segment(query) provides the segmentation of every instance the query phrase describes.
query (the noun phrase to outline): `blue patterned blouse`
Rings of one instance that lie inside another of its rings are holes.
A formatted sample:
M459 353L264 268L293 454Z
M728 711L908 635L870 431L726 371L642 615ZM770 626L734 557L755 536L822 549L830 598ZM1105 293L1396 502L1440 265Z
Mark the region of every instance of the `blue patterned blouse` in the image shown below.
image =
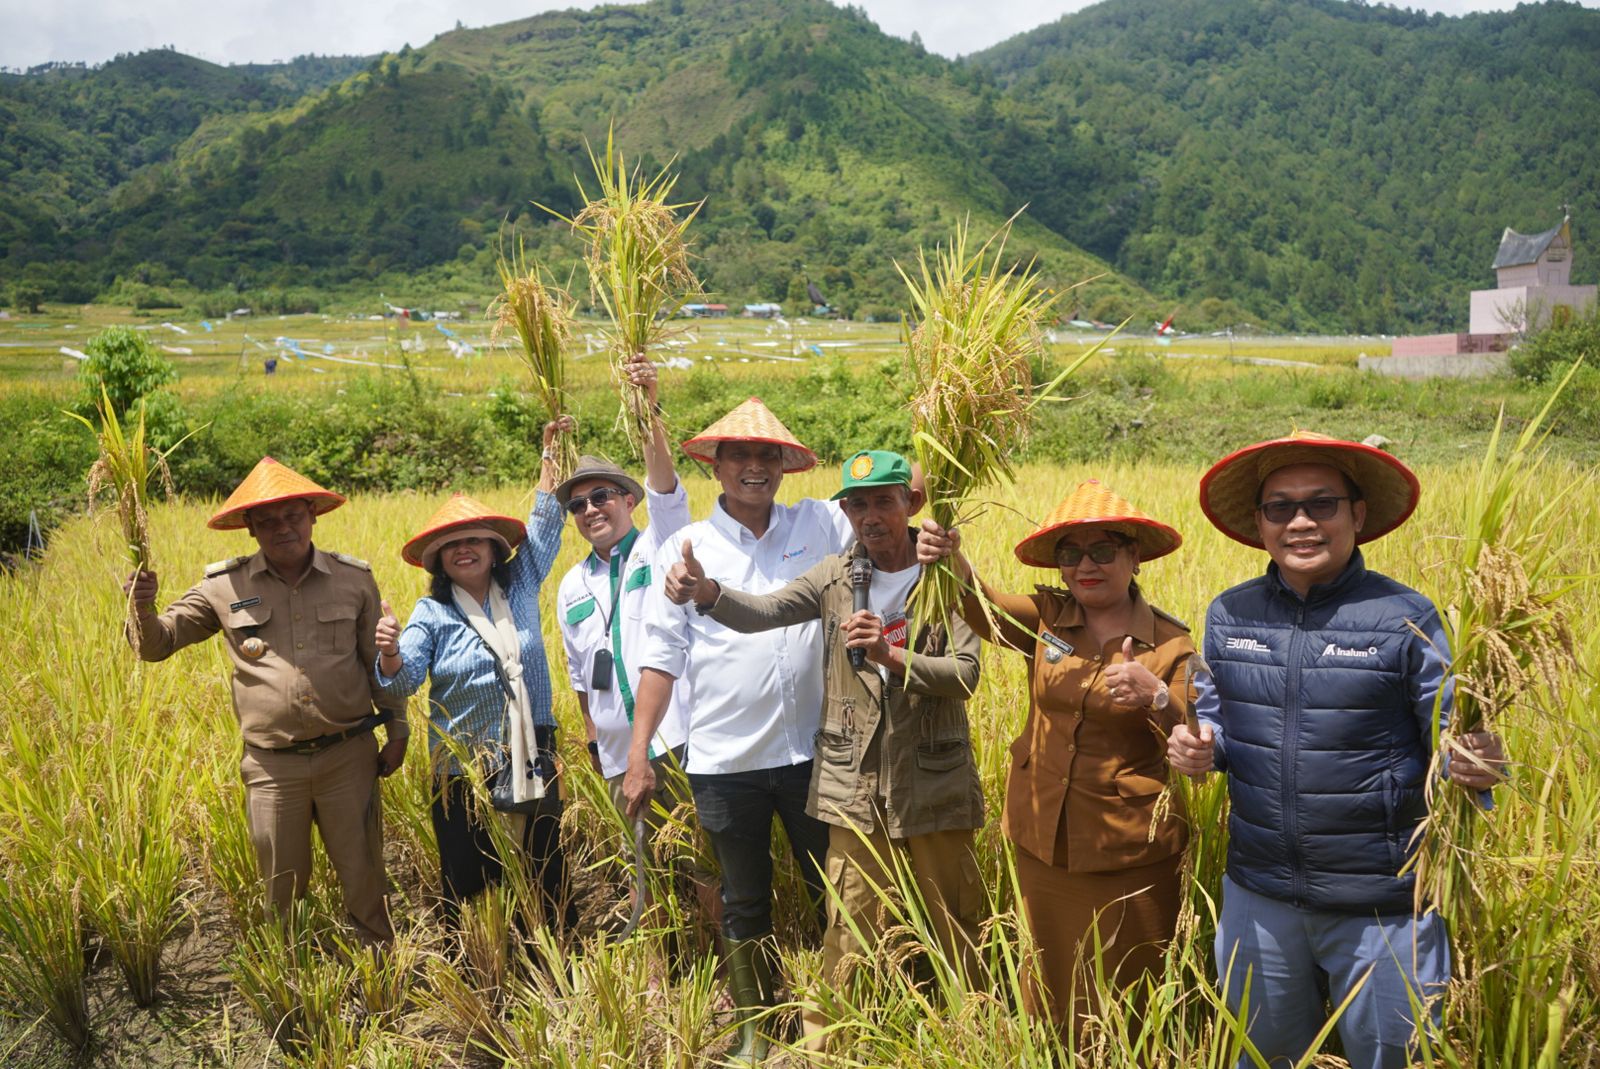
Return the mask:
M450 735L472 750L503 744L507 701L496 676L493 655L453 603L448 606L425 596L419 600L400 637L401 670L391 678L375 668L378 683L385 693L401 699L415 693L426 676L431 678L429 695L430 751L438 751L442 735ZM564 516L554 496L539 490L527 523L527 539L509 562L511 576L506 595L520 640L520 655L536 726L554 726L551 685L540 625L539 592L559 550ZM449 770L459 771L454 761L449 761Z

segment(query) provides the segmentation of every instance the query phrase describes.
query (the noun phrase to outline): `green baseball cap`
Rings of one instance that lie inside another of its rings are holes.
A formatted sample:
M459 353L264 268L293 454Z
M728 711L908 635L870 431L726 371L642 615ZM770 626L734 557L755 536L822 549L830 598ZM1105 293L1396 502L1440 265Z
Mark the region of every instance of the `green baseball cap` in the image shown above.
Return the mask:
M842 465L842 488L832 496L831 500L839 500L848 495L853 489L894 485L910 486L912 479L911 467L908 461L898 453L880 450L867 450L856 453Z

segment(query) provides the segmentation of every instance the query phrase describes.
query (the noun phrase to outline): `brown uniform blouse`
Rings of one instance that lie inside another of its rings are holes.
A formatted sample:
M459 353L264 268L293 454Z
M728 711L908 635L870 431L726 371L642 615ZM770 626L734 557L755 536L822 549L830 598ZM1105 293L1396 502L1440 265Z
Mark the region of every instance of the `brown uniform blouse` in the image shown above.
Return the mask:
M379 691L374 671L376 655L375 626L381 614L379 594L368 565L357 559L313 549L312 565L294 587L286 584L260 553L210 565L203 579L159 615L142 615L137 652L144 661L162 661L177 650L222 631L232 668L232 696L245 743L270 750L348 729L373 713L375 703L397 705ZM244 655L241 643L254 636L266 647L258 658ZM408 732L402 710L388 728L390 739Z
M1135 596L1132 632L1136 660L1169 685L1171 700L1166 710L1118 708L1105 687L1103 669L1121 655L1122 637L1096 650L1084 625L1082 609L1068 591L1040 586L1032 596L985 593L994 603L998 640L972 597L964 600L963 615L978 635L1020 650L1029 660L1030 710L1023 732L1012 744L1002 829L1016 846L1045 862L1073 872L1098 872L1151 864L1183 851L1187 840L1187 824L1178 794L1170 795L1170 811L1150 833L1156 802L1167 782L1166 739L1172 727L1183 718L1192 700L1187 664L1195 650L1186 626ZM1073 652L1044 641L1048 633Z

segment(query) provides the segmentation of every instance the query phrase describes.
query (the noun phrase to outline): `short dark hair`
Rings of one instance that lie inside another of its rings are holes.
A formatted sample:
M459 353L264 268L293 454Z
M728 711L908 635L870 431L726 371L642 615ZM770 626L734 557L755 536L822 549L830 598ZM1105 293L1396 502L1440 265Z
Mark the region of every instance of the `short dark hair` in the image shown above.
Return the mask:
M441 550L427 567L430 577L430 588L428 596L434 600L446 605L454 605L453 584L444 569ZM491 578L504 589L510 585L509 553L499 540L489 539L494 562L491 568Z

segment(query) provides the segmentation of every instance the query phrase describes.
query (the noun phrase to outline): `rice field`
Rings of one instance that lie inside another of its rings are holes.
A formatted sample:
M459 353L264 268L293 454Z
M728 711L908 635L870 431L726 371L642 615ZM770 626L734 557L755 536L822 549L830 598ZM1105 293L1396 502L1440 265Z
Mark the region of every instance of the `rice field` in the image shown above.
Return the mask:
M581 751L582 730L571 693L556 690L570 801L565 827L584 925L578 945L563 948L538 932L525 951L508 949L522 895L515 886L469 910L460 942L445 940L422 903L438 871L428 818L420 703L410 709L417 736L403 771L383 784L391 903L400 939L389 956L373 956L341 940L337 888L324 870L301 914L276 924L263 918L241 806L238 736L227 696L227 662L218 642L193 647L158 665L140 665L121 636L123 556L113 519L65 525L40 564L0 578L0 763L0 872L0 1064L39 1067L78 1064L188 1066L715 1065L733 1028L711 958L695 954L670 971L663 931L610 947L601 928L626 910L622 834ZM1456 979L1448 995L1445 1034L1424 1055L1429 1066L1600 1067L1600 950L1589 930L1600 909L1600 795L1595 680L1600 661L1600 481L1592 471L1557 465L1539 474L1539 500L1561 495L1549 533L1565 579L1559 601L1575 630L1575 667L1536 681L1521 703L1493 714L1514 759L1512 778L1473 833L1469 866L1479 893L1454 923ZM1223 848L1220 782L1188 787L1195 826L1189 913L1140 1020L1110 997L1080 1051L1070 1054L1015 1009L1027 943L1014 907L1010 862L996 826L1006 752L1027 708L1020 659L989 648L972 714L991 817L978 842L993 906L981 976L962 978L934 959L917 985L887 956L843 991L819 979L820 951L802 941L795 874L783 869L780 935L791 996L821 998L839 1019L832 1055L778 1051L774 1065L960 1065L1229 1066L1240 1042L1217 1010L1209 940ZM1213 594L1258 572L1265 558L1213 532L1197 508L1198 467L1028 467L967 530L967 549L981 573L1006 590L1050 579L1015 562L1009 547L1081 478L1098 477L1188 538L1181 551L1146 568L1140 579L1154 604L1196 622ZM1368 548L1369 564L1434 595L1448 590L1470 509L1472 466L1422 467L1423 505L1408 526ZM423 591L423 574L400 561L399 546L438 505L430 495L359 496L318 523L316 543L370 560L383 594L404 613ZM167 602L198 578L205 563L253 549L246 535L205 530L213 502L153 504L148 529ZM203 358L185 375L225 382L240 354L237 336ZM839 474L832 468L786 478L779 499L831 494ZM691 905L669 900L669 914L691 927L690 948L710 943ZM709 509L716 485L695 473L685 476L697 517ZM561 677L551 582L543 598L547 644ZM482 491L488 505L524 510L526 491ZM383 324L340 324L340 339L380 336ZM581 541L568 536L555 575L579 558ZM902 917L909 939L925 926L914 907ZM792 1036L792 1005L768 1025ZM716 339L721 324L693 323L701 339ZM889 335L832 324L840 337ZM695 851L692 829L682 830L675 849ZM741 345L767 336L739 323Z
M336 389L351 376L405 365L435 377L453 391L483 393L507 375L519 381L526 373L513 350L515 337L494 338L494 320L475 313L459 320L411 322L384 316L379 304L368 314L309 314L201 321L193 318L150 320L107 307L56 308L49 315L0 319L0 391L65 385L76 377L79 361L60 349L82 350L90 337L110 324L136 325L178 369L184 393L210 395L242 380L260 381L267 357L278 357L276 380L287 388ZM670 320L668 336L653 352L657 359L718 363L726 374L758 376L838 354L865 361L902 358L898 325L795 317L776 321L732 318ZM1107 353L1156 352L1187 373L1233 373L1244 368L1296 372L1355 367L1358 354L1387 355L1389 338L1250 337L1222 338L1203 336L1156 339L1131 331L1110 341ZM574 387L607 383L605 337L609 321L582 316L574 322L569 358ZM1057 327L1045 336L1055 355L1068 360L1103 339L1102 333Z

